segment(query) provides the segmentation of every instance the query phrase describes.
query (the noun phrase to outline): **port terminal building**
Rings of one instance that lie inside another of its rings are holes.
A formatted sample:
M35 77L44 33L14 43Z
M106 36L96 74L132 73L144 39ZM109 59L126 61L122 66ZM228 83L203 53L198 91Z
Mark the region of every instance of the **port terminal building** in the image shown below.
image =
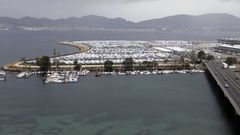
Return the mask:
M218 43L224 44L235 45L240 45L240 38L220 38L222 39L218 39Z
M214 50L215 52L227 54L232 55L240 56L240 38L225 38L221 39L218 39L219 46L215 47Z

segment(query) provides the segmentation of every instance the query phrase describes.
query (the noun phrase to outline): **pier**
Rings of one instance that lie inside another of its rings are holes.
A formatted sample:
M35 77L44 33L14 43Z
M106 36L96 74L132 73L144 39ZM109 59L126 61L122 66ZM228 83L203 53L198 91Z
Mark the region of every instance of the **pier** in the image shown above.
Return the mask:
M208 70L219 86L223 92L225 96L230 102L234 108L236 113L236 114L240 116L240 82L239 78L235 72L228 68L224 68L222 63L219 61L203 61L203 62Z
M62 45L66 45L71 47L75 47L75 48L79 49L79 51L80 53L88 51L92 48L90 45L82 43L78 41L63 41L65 42L60 42L57 44Z

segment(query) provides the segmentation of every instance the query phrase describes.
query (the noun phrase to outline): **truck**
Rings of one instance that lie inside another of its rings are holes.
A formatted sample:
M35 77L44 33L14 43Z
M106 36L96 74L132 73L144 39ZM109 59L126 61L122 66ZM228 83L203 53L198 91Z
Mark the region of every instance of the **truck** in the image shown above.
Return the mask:
M223 63L223 67L224 69L228 68L228 64L227 63Z

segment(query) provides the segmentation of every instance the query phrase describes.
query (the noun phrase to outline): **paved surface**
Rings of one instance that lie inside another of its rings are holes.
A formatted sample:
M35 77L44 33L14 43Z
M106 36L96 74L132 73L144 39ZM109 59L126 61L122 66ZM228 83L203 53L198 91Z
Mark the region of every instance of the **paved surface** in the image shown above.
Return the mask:
M217 83L221 88L225 95L229 100L235 109L236 112L239 116L240 114L240 81L238 75L232 71L233 70L226 68L228 69L223 68L223 64L219 61L204 61L205 64L209 71L212 75L216 81Z

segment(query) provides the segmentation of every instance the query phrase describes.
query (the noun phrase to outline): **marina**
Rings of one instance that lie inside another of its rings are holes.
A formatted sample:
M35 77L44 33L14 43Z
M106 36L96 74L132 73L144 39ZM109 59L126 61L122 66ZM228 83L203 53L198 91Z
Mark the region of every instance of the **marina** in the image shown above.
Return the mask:
M43 77L43 81L46 83L74 83L78 82L79 77L83 77L88 75L91 72L87 70L83 70L81 71L50 71L46 73L45 77ZM203 73L204 71L205 70L196 69L193 69L189 70L155 70L151 71L147 70L143 71L138 70L122 72L121 71L115 72L117 71L109 72L103 72L105 71L100 72L96 72L95 76L97 77L107 75L117 76L134 75L153 75L172 74L177 74L196 73ZM38 75L36 74L42 75L42 72L21 72L16 75L17 78L22 79L26 79L34 75ZM1 81L6 80L6 72L2 71L0 73L0 79Z
M79 77L87 75L90 71L96 73L95 75L96 77L104 75L117 75L121 76L126 75L152 75L171 74L175 73L180 74L202 72L204 72L203 66L194 64L189 64L191 60L191 52L194 50L196 54L199 51L203 50L209 53L213 52L213 48L220 44L216 42L192 41L175 40L137 41L129 41L125 40L111 41L99 41L64 41L57 44L71 46L79 50L79 52L71 54L60 55L56 55L57 53L54 48L54 55L49 58L51 65L49 71L44 75L43 79L45 83L67 83L78 82ZM28 78L35 74L44 73L39 70L40 67L37 64L37 59L30 59L32 60L18 61L12 64L8 64L3 67L5 70L14 71L21 71L17 76L17 78ZM133 60L133 69L125 71L124 61L130 58ZM106 69L103 69L105 65L104 64L107 60L113 63L112 67L112 71L106 71ZM72 70L76 67L75 62L79 65L80 70ZM151 67L149 67L148 63L152 63Z
M70 41L58 42L62 45L72 46L78 48L80 52L76 53L63 55L55 55L49 58L52 65L51 68L56 68L56 64L53 64L56 60L58 63L58 69L63 70L69 71L74 68L74 62L76 61L84 69L93 71L99 68L103 67L104 62L109 61L113 62L113 68L117 71L123 69L123 63L125 59L131 58L133 59L136 70L138 70L143 67L143 62L154 62L158 64L158 66L154 68L158 70L177 70L173 68L176 67L178 70L182 68L183 63L179 63L180 58L189 63L192 50L196 52L203 50L207 53L214 53L214 48L220 44L216 42L198 41L190 41L172 40L166 41L162 40L150 41L130 41L121 40L117 41ZM22 60L13 63L4 65L3 68L4 70L13 71L20 71L29 70L37 72L39 69L36 59L25 60L26 64Z
M212 48L218 46L218 43L213 42L179 41L141 41L127 41L121 40L119 41L72 41L64 42L65 44L69 43L70 44L83 44L91 46L89 50L71 55L61 56L56 58L60 63L67 64L73 64L74 61L77 60L79 64L86 65L102 64L107 60L109 60L116 64L120 64L127 58L133 58L134 62L139 63L146 61L151 61L162 62L167 59L171 61L175 59L180 56L184 56L188 60L188 54L193 50L197 51L202 50L211 51ZM27 61L30 62L34 63L34 61ZM53 59L50 60L53 62Z

